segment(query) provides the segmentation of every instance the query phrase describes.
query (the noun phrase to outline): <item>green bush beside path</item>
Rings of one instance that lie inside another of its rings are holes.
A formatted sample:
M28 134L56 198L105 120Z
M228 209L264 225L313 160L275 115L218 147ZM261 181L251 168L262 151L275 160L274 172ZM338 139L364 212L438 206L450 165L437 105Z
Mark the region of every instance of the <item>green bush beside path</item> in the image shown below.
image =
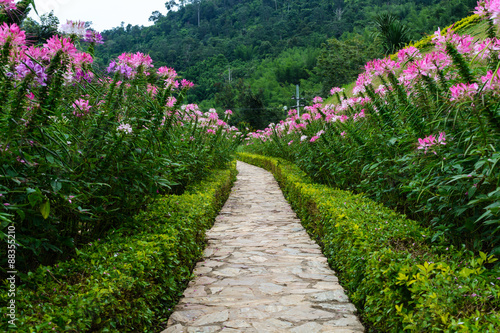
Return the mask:
M50 267L42 266L27 275L23 285L17 287L16 307L17 327L11 329L17 332L146 332L159 331L165 327L165 323L191 277L192 268L200 257L205 246L205 231L212 226L214 219L228 196L236 174L234 161L228 169L215 171L205 180L189 187L184 194L164 196L150 206L148 210L137 215L130 224L116 230L108 237L79 249L77 257L69 261ZM7 320L2 320L0 331L9 331ZM1 313L7 313L4 306Z
M340 280L370 331L387 332L498 332L500 325L500 267L493 263L497 260L493 256L487 257L484 253L474 254L464 249L454 248L443 239L433 237L433 232L400 214L362 196L315 183L295 165L280 159L239 152L238 159L262 167L272 172L308 231L322 247L332 268L336 270Z

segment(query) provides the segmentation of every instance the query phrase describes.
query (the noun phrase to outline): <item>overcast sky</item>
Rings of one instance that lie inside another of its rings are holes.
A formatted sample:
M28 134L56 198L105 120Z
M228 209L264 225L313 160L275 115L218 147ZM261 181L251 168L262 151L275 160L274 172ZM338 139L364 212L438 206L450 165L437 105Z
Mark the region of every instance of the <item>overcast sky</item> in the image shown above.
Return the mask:
M64 23L68 20L79 21L93 21L92 28L98 31L109 29L120 26L121 22L125 22L126 27L128 24L149 26L153 23L148 21L152 12L157 10L166 15L165 2L168 0L93 0L35 0L36 7L39 15L49 13L53 9L55 15L59 18L60 23ZM32 9L30 16L36 19L38 18Z

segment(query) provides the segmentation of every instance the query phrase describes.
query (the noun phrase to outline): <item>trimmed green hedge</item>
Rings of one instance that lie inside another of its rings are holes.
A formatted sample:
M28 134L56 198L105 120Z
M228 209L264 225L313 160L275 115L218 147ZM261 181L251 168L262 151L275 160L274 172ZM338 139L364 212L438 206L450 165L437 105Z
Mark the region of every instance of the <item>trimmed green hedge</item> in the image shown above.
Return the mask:
M273 173L307 230L322 246L332 268L336 270L343 287L348 290L350 299L356 306L370 331L395 332L498 332L500 327L500 266L491 264L497 259L481 253L477 256L464 249L456 249L432 232L406 217L362 196L313 183L299 168L284 160L239 152L238 159L265 168Z
M76 258L52 267L41 267L29 275L23 285L17 288L16 306L17 310L17 332L141 332L161 330L191 277L192 268L200 257L205 246L205 231L212 226L214 219L228 196L236 175L235 161L227 170L216 170L208 179L189 188L180 196L167 196L159 200L144 212L135 217L134 223L114 232L111 236L80 249ZM8 327L5 315L0 326L0 331L7 331ZM6 302L6 296L3 292L2 299Z

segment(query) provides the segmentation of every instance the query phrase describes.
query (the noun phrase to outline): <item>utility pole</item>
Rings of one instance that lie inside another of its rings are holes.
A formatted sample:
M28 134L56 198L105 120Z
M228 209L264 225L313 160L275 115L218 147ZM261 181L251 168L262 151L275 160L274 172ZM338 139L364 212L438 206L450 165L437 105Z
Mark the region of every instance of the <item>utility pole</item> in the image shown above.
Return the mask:
M296 94L294 98L293 95L291 99L295 99L296 101L296 103L297 113L300 118L300 100L304 100L304 98L300 98L299 91L299 84L297 84L296 87Z
M297 83L296 88L296 94L297 110L298 115L300 118L300 103L299 90L299 86Z

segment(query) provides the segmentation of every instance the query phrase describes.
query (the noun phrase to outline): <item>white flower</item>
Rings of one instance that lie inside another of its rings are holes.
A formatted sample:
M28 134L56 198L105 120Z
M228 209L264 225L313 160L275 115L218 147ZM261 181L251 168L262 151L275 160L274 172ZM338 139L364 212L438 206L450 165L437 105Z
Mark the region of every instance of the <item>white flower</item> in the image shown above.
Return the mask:
M117 129L117 131L121 131L127 133L127 134L131 134L132 133L132 129L130 125L128 124L121 124Z
M307 139L308 137L306 135L302 135L304 136L301 136L300 140L303 141Z

